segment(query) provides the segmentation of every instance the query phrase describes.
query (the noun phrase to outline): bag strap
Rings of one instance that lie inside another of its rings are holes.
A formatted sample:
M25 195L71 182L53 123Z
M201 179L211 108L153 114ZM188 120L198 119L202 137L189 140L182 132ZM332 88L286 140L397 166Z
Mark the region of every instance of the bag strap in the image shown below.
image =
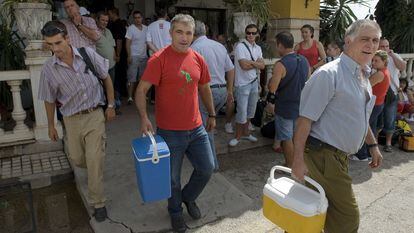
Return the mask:
M255 61L252 55L252 53L250 49L247 44L243 41L242 43L243 43L249 52L250 56L252 61Z
M82 57L86 65L85 70L85 72L89 69L98 80L98 81L103 87L103 81L100 79L98 74L90 59L90 58L86 51L85 47L80 47L82 48L78 48L78 50Z

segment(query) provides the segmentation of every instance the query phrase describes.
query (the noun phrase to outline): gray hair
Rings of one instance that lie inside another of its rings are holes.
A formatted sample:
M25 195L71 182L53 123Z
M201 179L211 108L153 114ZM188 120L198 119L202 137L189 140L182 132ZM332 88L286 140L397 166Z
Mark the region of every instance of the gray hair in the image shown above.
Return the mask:
M195 23L195 29L194 36L198 37L206 35L206 28L204 23L198 20L196 20Z
M187 14L176 14L171 21L171 30L173 30L175 25L175 24L180 23L185 24L191 27L193 30L194 31L195 26L195 22L193 17Z
M381 37L382 32L380 27L375 21L367 19L360 19L362 20L358 20L352 23L346 30L344 38L349 37L352 39L356 37L356 36L360 30L360 29L369 27L377 29L379 33L379 37Z

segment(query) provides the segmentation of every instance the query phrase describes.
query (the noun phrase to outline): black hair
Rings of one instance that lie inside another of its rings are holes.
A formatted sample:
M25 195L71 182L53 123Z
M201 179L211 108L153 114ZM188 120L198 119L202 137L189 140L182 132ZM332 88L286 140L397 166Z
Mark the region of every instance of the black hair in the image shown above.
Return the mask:
M41 30L41 33L43 36L50 37L54 36L58 34L62 34L62 36L66 36L67 34L67 29L65 25L66 24L64 24L58 20L51 20L53 21L48 21L43 27Z
M259 29L257 25L255 24L251 24L247 25L245 29L245 33L247 33L247 30L251 28L256 28L257 32L258 33L259 33Z
M133 10L132 16L134 16L136 14L140 14L141 18L143 16L141 11L137 10L135 10L134 12Z
M314 36L314 29L311 25L307 24L306 24L302 26L301 29L301 30L305 28L309 29L311 33L311 38L315 37Z
M291 33L287 31L284 31L279 33L275 36L276 40L277 45L278 44L282 44L284 48L293 48L294 43L294 39L292 34Z

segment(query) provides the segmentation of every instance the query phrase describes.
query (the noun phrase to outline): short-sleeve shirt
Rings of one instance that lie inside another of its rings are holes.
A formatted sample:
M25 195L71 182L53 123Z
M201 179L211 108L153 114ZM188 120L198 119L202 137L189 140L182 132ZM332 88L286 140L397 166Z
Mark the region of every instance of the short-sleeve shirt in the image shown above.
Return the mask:
M77 29L75 24L71 21L67 19L64 19L60 22L64 23L67 29L71 45L77 48L85 47L89 47L94 49L95 51L95 44L96 42L88 38L81 30ZM87 27L93 30L97 33L99 38L101 35L101 33L98 28L94 19L90 17L82 16L82 24Z
M226 84L225 76L225 72L227 72L235 68L229 56L225 47L221 44L213 40L209 39L205 36L201 36L195 40L191 46L193 49L203 56L208 65L209 70L211 78L210 85L219 84Z
M235 49L235 84L236 87L247 85L258 77L257 73L257 69L254 68L249 70L243 70L240 65L239 62L241 60L252 60L249 51L243 43L243 42L247 44L252 54L253 58L256 62L257 59L262 59L262 52L261 47L256 44L257 43L251 44L246 40L245 39L238 43Z
M171 38L170 33L169 31L171 26L170 22L167 21L163 19L159 19L148 26L148 30L146 42L151 42L158 48L156 49L161 49L171 44Z
M141 79L149 82L155 86L156 93L155 100L156 101L155 108L156 123L159 128L166 130L190 130L194 129L202 124L201 116L199 111L198 92L198 86L206 84L210 81L210 77L207 65L201 55L190 49L185 53L180 53L174 50L171 45L152 55L147 64L147 67Z
M90 70L86 70L86 65L77 49L72 46L73 56L73 63L72 67L69 66L54 55L46 61L42 68L39 86L38 97L41 100L51 103L58 101L62 104L60 110L63 116L69 116L84 110L104 104L104 96L103 89L97 78L93 74ZM102 57L90 48L86 48L86 51L90 58L100 79L104 79L108 77L108 60Z
M146 42L147 26L143 25L142 24L142 29L139 29L136 25L132 24L127 28L127 32L126 33L125 38L131 40L131 49L130 47L131 56L136 56L142 58L147 58L146 47L147 49Z
M363 68L359 65L350 57L343 53L339 58L319 68L310 78L302 91L300 105L299 115L313 121L311 128L310 135L347 153L355 154L363 144L369 127L369 120L375 101L375 96L372 95L372 89L367 77L362 77L362 73Z
M109 60L109 68L113 68L115 64L114 57L115 49L114 51L115 44L116 46L115 41L109 29L105 28L105 29L101 35L100 39L97 41L96 46L96 50L98 54L105 58Z

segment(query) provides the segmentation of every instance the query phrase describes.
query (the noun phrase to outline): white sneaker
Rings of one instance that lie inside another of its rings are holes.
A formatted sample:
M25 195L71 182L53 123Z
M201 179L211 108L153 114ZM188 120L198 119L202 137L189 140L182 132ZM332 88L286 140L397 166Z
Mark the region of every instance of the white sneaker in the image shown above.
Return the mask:
M364 161L363 162L369 161L369 158L362 159L362 160L358 158L358 157L354 155L351 155L347 157L350 158L348 159L355 161L362 161L360 162Z
M232 147L235 147L239 142L239 140L235 138L231 139L228 145Z
M259 140L257 138L250 134L251 135L247 136L241 137L241 139L248 140L251 142L256 142Z
M414 122L414 116L410 116L412 117L406 119L407 122Z
M256 130L255 125L254 127L250 121L248 127L249 131L255 131Z
M225 123L225 132L229 134L233 134L234 132L233 128L231 123Z
M129 97L127 101L127 104L130 105L134 102L133 101L132 97Z

